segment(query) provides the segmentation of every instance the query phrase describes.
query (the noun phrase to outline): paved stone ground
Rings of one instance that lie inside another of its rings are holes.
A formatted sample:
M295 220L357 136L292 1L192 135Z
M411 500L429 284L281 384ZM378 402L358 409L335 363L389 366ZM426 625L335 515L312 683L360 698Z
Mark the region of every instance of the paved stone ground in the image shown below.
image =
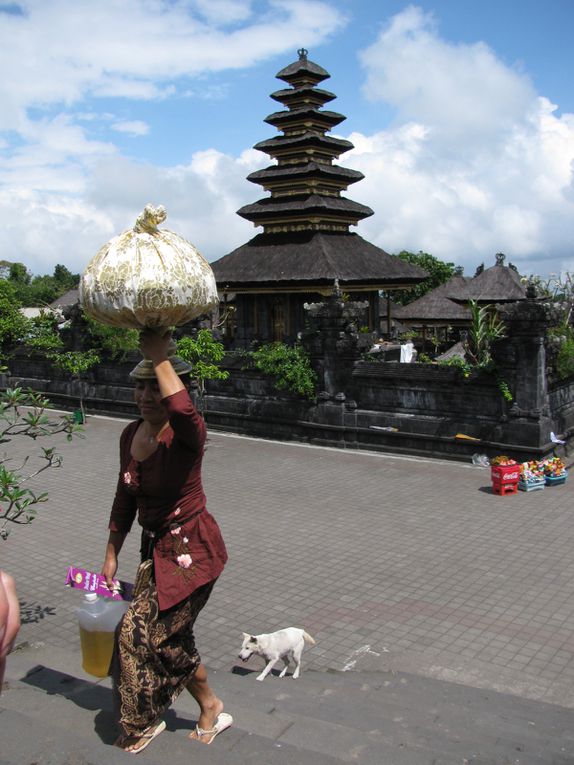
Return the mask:
M304 655L305 670L397 670L574 708L574 518L571 483L534 492L501 497L490 492L490 470L461 463L415 459L257 440L211 432L203 469L209 509L220 522L231 559L197 625L198 646L207 665L215 670L230 666L239 651L242 631L265 632L292 625L303 626L317 639L317 646ZM14 527L7 541L0 541L0 565L16 577L24 621L18 641L62 648L78 644L75 610L81 594L63 586L68 565L100 570L107 533L107 520L118 470L118 436L125 422L90 416L84 439L62 444L63 468L43 473L37 485L48 490L51 498L30 527ZM134 579L139 535L134 530L121 555L120 578ZM24 453L22 439L6 446L15 463Z

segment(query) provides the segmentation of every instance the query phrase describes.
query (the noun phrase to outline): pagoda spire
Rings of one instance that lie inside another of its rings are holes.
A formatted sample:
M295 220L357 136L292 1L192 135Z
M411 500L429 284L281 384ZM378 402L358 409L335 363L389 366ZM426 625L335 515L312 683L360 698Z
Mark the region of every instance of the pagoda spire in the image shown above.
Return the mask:
M340 192L364 177L360 172L335 165L333 160L353 148L353 143L326 134L346 119L342 114L324 109L324 105L336 98L335 94L316 86L331 76L327 71L308 59L308 51L302 47L298 52L299 59L278 72L276 77L291 86L272 93L270 97L286 107L267 116L264 121L277 128L281 135L257 143L254 148L268 154L277 163L264 169L250 174L248 180L263 187L271 195L238 210L238 214L264 229L265 234L301 231L347 232L351 226L374 213L370 208L343 197Z

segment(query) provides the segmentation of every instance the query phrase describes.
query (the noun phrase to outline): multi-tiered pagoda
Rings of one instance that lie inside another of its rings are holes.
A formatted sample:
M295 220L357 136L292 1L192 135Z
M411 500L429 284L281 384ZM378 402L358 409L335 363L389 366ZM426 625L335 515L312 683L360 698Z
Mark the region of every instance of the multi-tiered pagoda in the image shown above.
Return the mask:
M335 165L334 160L354 146L350 142L326 134L345 119L344 115L321 108L335 98L334 94L316 86L331 76L323 68L307 59L307 50L301 49L298 60L280 71L276 76L290 85L270 95L287 109L270 114L265 120L283 134L261 142L254 147L276 160L275 164L249 175L248 180L263 187L271 195L239 209L239 215L263 228L263 233L212 264L220 293L235 295L236 315L236 344L245 345L256 339L262 341L279 340L292 342L305 325L304 303L319 300L331 291L335 282L351 298L369 302L363 322L372 330L379 326L379 290L404 289L424 279L426 275L422 270L391 255L349 231L349 227L374 213L370 208L342 196L341 192L364 177L360 172Z

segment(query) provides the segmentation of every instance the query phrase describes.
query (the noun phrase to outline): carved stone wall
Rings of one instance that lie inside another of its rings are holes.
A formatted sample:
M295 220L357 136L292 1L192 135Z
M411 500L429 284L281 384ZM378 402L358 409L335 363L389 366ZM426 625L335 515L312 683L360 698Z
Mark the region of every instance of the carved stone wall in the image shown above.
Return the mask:
M311 354L320 382L317 400L312 402L277 391L270 379L247 367L243 356L229 355L225 363L230 372L229 380L206 383L205 414L209 427L257 436L340 446L466 459L476 452L492 456L506 452L519 459L541 458L555 450L549 433L569 437L574 431L574 379L548 384L545 348L546 319L544 307L536 301L525 301L500 309L509 334L493 351L500 374L514 395L512 406L504 400L493 375L475 374L465 380L457 369L432 365L361 361L360 337L355 319L363 304L343 301L336 290L327 302L309 305L309 325L303 339ZM135 417L132 387L127 375L138 358L137 354L122 364L102 364L86 374L83 382L73 381L41 359L29 359L23 349L10 364L12 375L0 377L0 387L26 385L46 393L57 407L76 408L81 384L87 411Z

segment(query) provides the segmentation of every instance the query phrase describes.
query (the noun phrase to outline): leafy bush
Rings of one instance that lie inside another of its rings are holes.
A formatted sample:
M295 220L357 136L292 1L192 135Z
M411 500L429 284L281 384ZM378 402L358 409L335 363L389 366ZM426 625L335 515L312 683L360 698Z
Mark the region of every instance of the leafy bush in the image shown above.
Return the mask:
M73 377L80 378L81 375L100 362L100 358L98 354L95 350L91 349L88 351L71 351L51 354L49 357L55 366L68 373Z
M501 377L497 369L492 362L485 364L471 364L467 361L459 356L454 356L446 360L437 361L438 365L459 368L464 378L468 379L474 369L490 373L494 375L496 382L502 396L507 402L512 403L513 396L507 383Z
M554 274L545 280L533 275L524 280L529 285L533 287L538 296L545 299L549 320L552 324L547 333L549 360L559 379L563 379L574 375L574 330L572 323L574 312L574 273L566 272L558 274Z
M564 379L573 375L574 375L574 338L570 335L562 341L559 348L556 361L556 368L559 379Z
M503 322L499 319L493 306L489 305L479 306L475 300L469 300L469 307L471 314L471 324L468 334L468 342L464 350L470 357L474 365L481 367L486 367L492 362L491 351L492 343L505 337L505 327Z
M472 367L466 360L459 356L454 356L446 360L437 361L438 365L443 366L454 367L460 370L464 378L469 378L472 371Z
M15 289L8 281L0 279L0 358L4 357L26 332L29 326L29 321L20 311L21 304L17 297Z
M312 368L308 354L300 345L290 346L279 342L263 345L250 354L255 367L260 371L274 378L276 387L280 390L286 390L312 400L316 394L316 386L317 380L315 372Z
M204 409L205 380L215 379L226 380L229 376L229 371L220 369L218 365L225 356L225 350L223 345L214 339L212 333L207 329L200 329L196 337L184 336L177 343L177 352L180 357L192 365L191 377L198 385L199 398L198 407L200 411Z

